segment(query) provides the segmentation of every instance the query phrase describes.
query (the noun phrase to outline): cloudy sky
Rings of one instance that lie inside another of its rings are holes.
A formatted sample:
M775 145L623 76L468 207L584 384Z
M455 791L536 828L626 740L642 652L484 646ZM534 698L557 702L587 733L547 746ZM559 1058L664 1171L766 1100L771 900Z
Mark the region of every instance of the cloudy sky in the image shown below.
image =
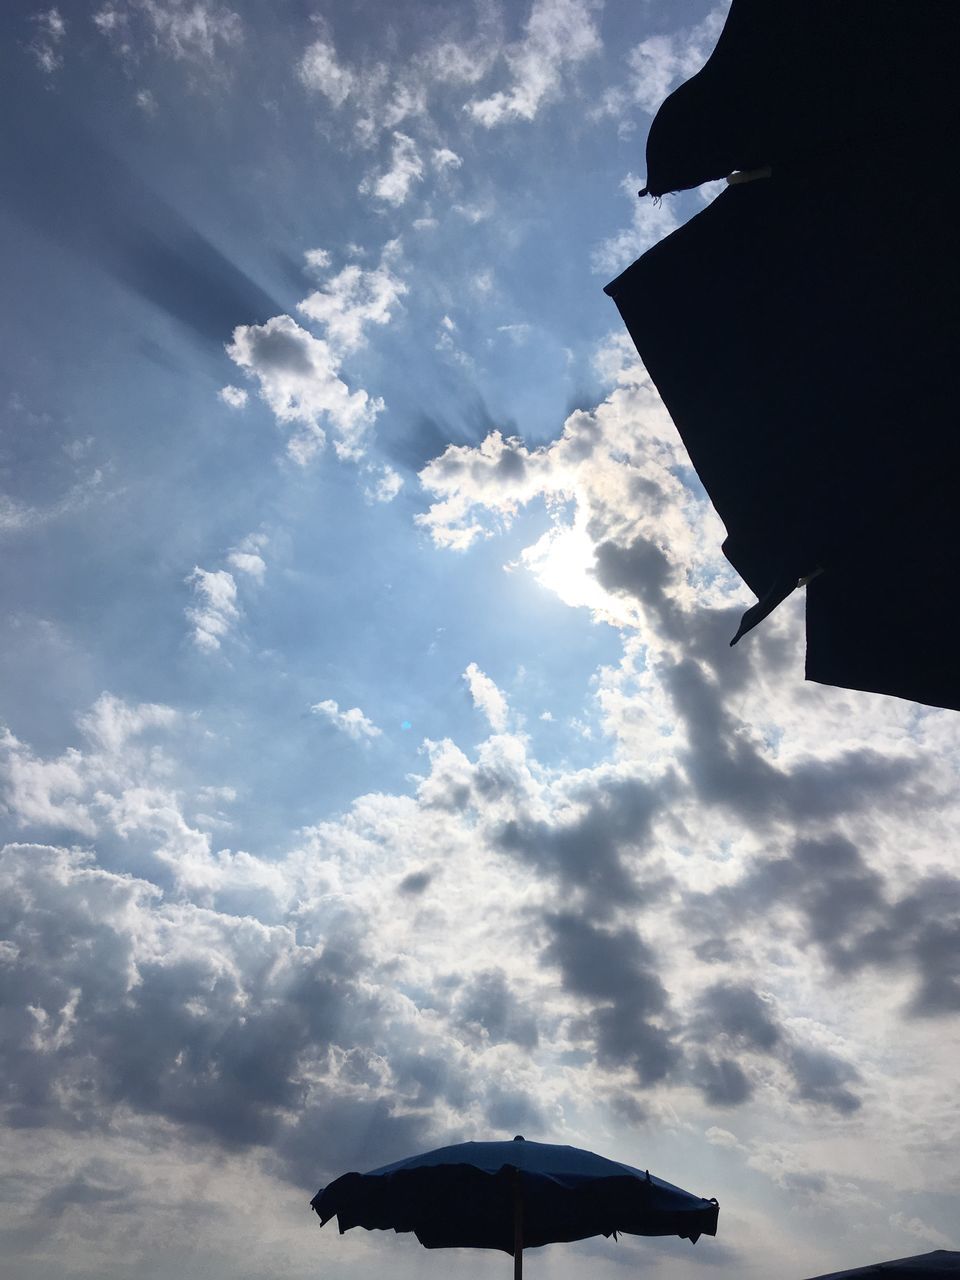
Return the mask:
M65 0L58 9L7 0L0 12L2 361L0 527L3 544L0 915L2 1138L0 1264L11 1280L326 1277L504 1276L503 1255L425 1255L411 1238L320 1230L307 1201L326 1180L450 1140L523 1134L598 1149L721 1202L717 1240L590 1242L531 1254L530 1275L611 1279L638 1265L663 1278L800 1276L957 1244L960 888L955 855L960 722L956 714L802 682L802 600L794 600L732 652L727 645L747 597L717 551L723 533L601 286L651 244L704 207L712 189L640 204L645 131L660 99L709 55L725 11L701 0Z

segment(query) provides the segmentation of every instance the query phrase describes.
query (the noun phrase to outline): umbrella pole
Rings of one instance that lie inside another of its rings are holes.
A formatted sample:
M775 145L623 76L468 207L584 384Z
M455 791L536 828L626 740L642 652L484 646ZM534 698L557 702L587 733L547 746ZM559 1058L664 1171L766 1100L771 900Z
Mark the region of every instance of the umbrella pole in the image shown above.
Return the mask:
M514 1280L522 1280L523 1228L523 1212L521 1186L519 1170L514 1170L514 1246L513 1250L514 1262Z

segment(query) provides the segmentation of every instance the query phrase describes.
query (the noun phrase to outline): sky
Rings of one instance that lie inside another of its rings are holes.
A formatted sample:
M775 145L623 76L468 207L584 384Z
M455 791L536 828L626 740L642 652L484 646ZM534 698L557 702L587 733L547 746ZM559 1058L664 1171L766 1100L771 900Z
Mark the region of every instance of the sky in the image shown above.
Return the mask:
M503 1254L425 1254L413 1238L320 1227L307 1202L328 1180L451 1141L514 1136L588 1147L721 1202L717 1239L591 1241L530 1252L529 1276L614 1280L632 1268L665 1279L801 1276L957 1246L960 885L955 856L960 723L955 713L803 682L802 592L732 651L727 644L750 597L718 551L724 533L602 285L706 205L716 187L641 203L646 129L661 99L710 55L726 13L709 0L315 0L65 0L56 8L9 0L0 9L0 425L0 653L0 984L0 1270L12 1280L239 1280L507 1275Z

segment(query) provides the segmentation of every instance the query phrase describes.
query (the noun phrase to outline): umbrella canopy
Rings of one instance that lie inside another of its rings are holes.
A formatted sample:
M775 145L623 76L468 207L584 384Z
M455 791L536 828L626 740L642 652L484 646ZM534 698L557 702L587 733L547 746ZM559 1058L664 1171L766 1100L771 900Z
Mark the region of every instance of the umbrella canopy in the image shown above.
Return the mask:
M960 1276L960 1252L948 1250L937 1250L926 1254L874 1264L862 1267L812 1278L810 1280L868 1280L872 1277L878 1277L882 1280L934 1280Z
M414 1233L426 1248L465 1246L500 1250L514 1255L518 1276L523 1248L622 1232L640 1235L675 1235L695 1241L703 1234L716 1235L718 1203L702 1199L638 1169L577 1148L532 1142L517 1137L511 1142L469 1142L441 1148L365 1173L347 1173L319 1191L310 1204L324 1224L336 1215L341 1233L355 1226Z
M705 210L653 248L607 286L728 533L723 550L759 601L744 617L737 640L807 579L807 678L960 709L960 667L954 657L960 614L954 483L960 460L954 369L960 334L960 266L954 225L960 179L945 144L960 118L960 78L956 74L960 6L935 0L918 6L879 0L775 5L763 0L734 0L716 49L704 69L663 102L647 143L648 190L655 195L732 174L736 181Z

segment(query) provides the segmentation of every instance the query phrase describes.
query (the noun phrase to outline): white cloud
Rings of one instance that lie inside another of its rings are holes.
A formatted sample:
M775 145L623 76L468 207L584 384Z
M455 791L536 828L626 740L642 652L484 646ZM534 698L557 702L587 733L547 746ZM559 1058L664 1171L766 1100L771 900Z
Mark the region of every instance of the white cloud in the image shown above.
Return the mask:
M63 39L66 33L66 24L58 9L54 6L48 10L40 12L34 15L34 20L46 36L55 41Z
M117 30L125 21L125 16L119 9L107 3L92 16L92 21L102 33L109 34Z
M443 83L462 85L475 85L487 75L501 51L502 43L501 35L493 7L488 5L480 9L482 25L475 39L465 43L446 38L428 49L423 59L425 73Z
M9 732L0 726L0 781L4 810L20 828L64 829L88 837L96 836L100 825L98 794L114 785L120 774L140 759L138 740L151 730L174 727L179 717L173 708L157 704L130 705L105 692L79 720L79 727L89 747L85 752L72 747L50 760L41 759Z
M180 716L176 710L166 705L150 703L130 704L106 691L97 699L88 712L78 718L78 722L83 734L97 749L117 756L127 750L131 741L141 737L150 730L170 728L179 722Z
M475 707L485 715L494 732L501 733L506 730L508 719L508 705L505 696L492 679L479 669L476 663L470 663L462 675L467 684Z
M219 390L218 395L219 399L230 407L239 410L246 406L248 399L248 393L245 389L237 387L233 385L226 385Z
M261 553L268 540L264 533L255 533L247 536L227 552L226 562L230 569L205 570L196 565L184 581L193 588L194 602L185 609L185 615L191 624L193 642L202 652L215 653L220 649L223 641L241 619L236 573L261 585L266 573L266 563Z
M182 745L193 719L104 699L83 721L81 744L45 756L8 734L2 744L4 818L33 843L7 846L0 864L0 953L8 1018L0 1049L6 1104L22 1127L5 1133L8 1169L43 1248L92 1274L113 1276L97 1260L108 1239L124 1275L157 1250L142 1223L183 1238L183 1186L202 1199L189 1223L197 1257L226 1206L245 1206L235 1223L252 1249L291 1197L290 1251L305 1184L460 1136L531 1130L636 1161L637 1124L673 1137L665 1175L707 1193L747 1186L733 1237L744 1252L720 1264L740 1275L744 1257L773 1273L787 1252L803 1275L830 1269L822 1252L855 1238L883 1257L938 1238L938 1197L955 1170L956 934L960 887L944 853L956 828L957 716L802 683L795 610L731 653L727 645L741 593L718 552L722 530L688 475L674 429L627 343L617 340L602 352L610 393L593 409L570 414L559 437L538 448L494 432L478 446L449 448L423 471L434 504L423 525L442 544L515 526L509 556L562 598L621 628L622 652L595 672L580 722L607 751L590 766L538 760L523 734L509 732L506 698L474 663L464 679L495 732L469 753L448 740L424 744L420 776L397 794L374 792L286 840L272 828L269 857L214 847L219 792L198 785ZM229 556L262 557L262 544L241 540L224 557L235 590L206 575L194 606L239 609L243 570ZM361 742L370 741L369 717L327 699L313 713ZM517 694L543 706L533 673ZM86 854L41 843L51 839L89 843ZM280 1254L239 1261L265 1274ZM288 1270L306 1271L310 1257L286 1252ZM524 507L536 508L535 533L518 522ZM258 796L236 778L252 811Z
M100 31L115 43L122 57L137 58L137 26L144 32L145 42L177 59L212 66L222 51L239 46L243 42L244 26L239 14L213 0L115 0L102 6L93 16L93 21Z
M311 321L324 327L326 339L331 345L344 352L356 349L366 341L366 330L370 325L383 326L389 322L394 308L407 290L407 285L393 270L401 254L399 241L393 240L385 246L378 267L367 271L352 263L328 279L322 287L310 293L298 306L298 310Z
M806 1275L857 1221L857 1236L890 1257L905 1237L939 1244L937 1199L955 1164L955 1136L942 1125L952 1106L957 1020L902 1018L891 1012L891 993L927 960L926 915L908 897L917 873L895 870L909 841L942 847L936 819L956 816L950 775L901 811L889 786L866 808L844 810L845 830L883 832L891 847L869 849L889 913L879 922L847 910L859 872L836 851L811 863L788 824L731 821L721 805L697 802L686 742L674 741L667 763L633 751L589 768L543 767L522 735L505 732L506 701L475 664L465 674L495 731L469 755L450 741L428 743L412 793L361 795L344 814L298 831L286 851L262 857L216 848L196 806L231 800L230 787L174 786L169 741L190 731L191 717L103 698L84 720L83 745L46 760L14 740L0 747L22 772L3 794L8 816L30 835L59 824L108 852L104 857L38 843L8 845L0 856L0 953L9 1026L0 1048L8 1106L31 1109L30 1143L7 1131L7 1167L21 1178L56 1159L59 1178L49 1185L69 1207L42 1220L45 1245L92 1259L91 1233L76 1233L71 1193L102 1245L122 1217L122 1267L156 1249L103 1188L129 1187L137 1209L147 1165L151 1206L182 1223L183 1208L157 1209L158 1182L200 1185L195 1160L212 1147L218 1160L201 1208L205 1224L240 1192L261 1233L260 1198L277 1214L287 1178L295 1188L461 1136L482 1137L500 1122L630 1158L642 1119L674 1135L672 1164L657 1170L705 1193L744 1183L745 1169L763 1176L762 1213L742 1213L735 1230L745 1252L772 1270L786 1247ZM894 922L898 944L916 944L880 972L823 970L823 938L839 923L844 944L866 935L874 948ZM650 406L622 383L593 415L597 437L637 440L627 464L641 477L643 444ZM652 615L645 677L664 682L673 643ZM313 712L363 743L369 718L328 699ZM740 686L721 706L785 704L782 671L759 692ZM650 499L646 488L604 489L611 503ZM649 685L633 692L634 713L643 719L655 710ZM808 792L802 834L825 827ZM847 709L830 720L874 736ZM704 1129L713 1154L703 1163L694 1144ZM715 930L728 948L697 955ZM632 529L636 510L606 520ZM775 793L789 786L790 770L769 782ZM848 1111L853 1089L870 1104ZM74 1172L73 1150L90 1162ZM696 1182L708 1162L713 1182ZM936 971L949 978L950 954Z
M678 228L679 224L671 203L638 197L637 193L643 184L635 175L629 174L621 183L621 188L632 204L631 225L597 245L590 256L594 271L613 275L622 271L645 251Z
M505 57L514 82L509 89L469 103L466 108L474 120L488 128L510 120L533 120L543 104L559 96L565 71L600 51L601 44L594 17L598 7L592 0L534 0L523 40L505 51Z
M40 69L44 74L51 75L63 66L63 56L60 50L66 34L66 23L58 8L54 6L45 11L40 11L33 15L33 21L36 25L37 33L29 47Z
M672 34L652 36L634 46L627 58L632 72L630 91L633 100L651 114L655 113L666 96L680 83L699 71L714 48L725 21L729 3L723 3L714 8L701 23L692 28Z
M442 353L455 363L465 368L473 368L474 360L459 346L455 336L458 332L458 327L455 321L445 313L441 318L438 328L435 349Z
M336 701L329 699L312 705L310 709L314 714L323 718L356 741L368 741L381 736L382 730L378 727L356 707L341 711Z
M321 423L331 426L338 436L337 449L344 456L356 456L362 448L364 436L383 407L383 400L373 399L362 388L352 393L339 376L339 359L329 343L310 334L287 315L279 315L260 325L237 326L226 352L238 366L258 379L261 395L280 423L301 428L288 444L288 453L303 466L323 445L325 436Z
M304 257L308 267L312 270L317 271L321 271L327 269L331 263L331 255L329 251L320 248L316 248L305 251Z
M451 206L451 210L471 225L476 225L486 220L491 216L492 210L490 206L478 204L465 204L457 202Z
M374 484L366 486L364 493L367 500L371 502L387 503L392 501L400 492L404 483L403 479L390 465L384 465L379 471Z
M301 81L308 89L323 94L334 107L340 108L353 90L355 79L353 72L339 62L333 44L325 39L318 39L311 44L304 53L298 65L298 74Z
M225 570L207 571L196 565L184 581L193 588L197 603L185 608L185 614L193 629L193 642L202 652L214 652L220 649L222 642L239 618L236 583L232 574Z
M342 357L366 343L369 326L386 326L408 287L396 271L401 258L400 240L391 240L384 246L378 266L367 270L353 262L324 281L298 304L299 312L325 333L320 339L288 315L275 316L262 325L239 325L225 351L240 368L258 380L261 398L268 404L280 424L297 428L286 445L289 458L304 467L325 448L327 429L335 433L334 447L341 458L357 459L364 453L367 433L385 404L361 388L352 392L340 375ZM307 264L316 274L325 271L331 262L328 252L317 248L306 253ZM219 394L235 405L241 389L231 388Z
M45 507L32 506L16 498L0 493L0 534L29 533L56 520L83 510L97 497L103 494L103 473L98 467L73 485L60 499Z
M256 552L245 550L233 550L228 555L227 560L232 569L253 577L258 581L262 581L266 571L266 564L262 557Z
M449 148L435 148L432 153L432 161L435 168L441 171L452 169L459 169L463 162L460 156Z
M287 455L294 463L303 468L307 467L324 449L326 442L326 435L315 423L309 422L290 438L287 445ZM352 456L356 450L341 446L337 450L344 456Z
M395 207L402 205L407 199L413 184L422 180L424 171L423 163L414 140L405 134L395 130L392 145L390 167L379 175L371 174L364 178L360 185L360 191Z
M606 539L627 545L640 535L657 547L668 547L684 581L706 577L715 552L704 530L720 530L710 506L687 490L677 477L687 458L669 418L629 343L615 342L607 355L618 381L608 400L593 413L578 411L569 417L558 440L534 450L493 430L479 446L450 446L420 472L421 483L435 501L417 520L438 545L460 550L511 525L521 508L541 496L554 516L549 530L521 553L519 562L570 605L588 607L601 617L621 625L629 621L639 601L607 591L596 576L596 545ZM739 592L730 574L717 578L711 569L713 599L730 602L724 592ZM688 587L681 598L690 604L696 597ZM630 496L638 491L648 495L641 504Z

